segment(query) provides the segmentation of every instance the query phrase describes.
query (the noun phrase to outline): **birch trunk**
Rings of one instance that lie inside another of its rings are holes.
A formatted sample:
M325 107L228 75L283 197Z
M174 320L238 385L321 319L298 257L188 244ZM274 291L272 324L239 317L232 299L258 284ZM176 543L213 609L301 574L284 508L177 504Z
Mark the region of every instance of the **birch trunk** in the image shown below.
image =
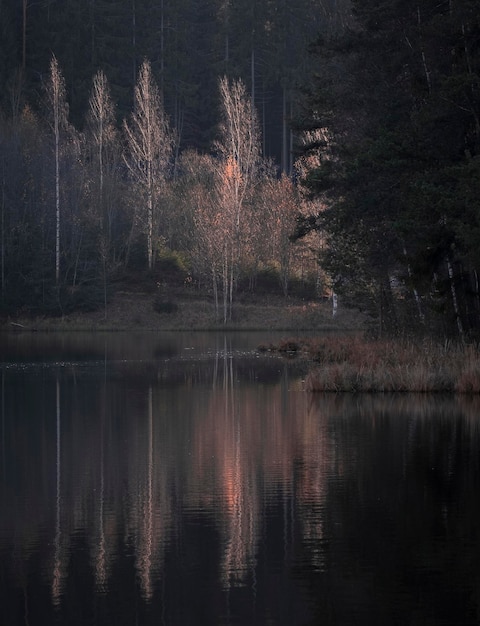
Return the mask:
M108 264L111 238L111 221L107 210L105 194L105 170L106 164L105 153L108 146L112 147L116 139L116 134L114 128L114 107L111 98L107 78L101 69L94 77L90 99L88 121L92 140L98 163L98 180L99 184L97 202L99 209L98 219L100 226L100 232L99 249L102 267L104 295L104 318L107 319L107 295L106 291L107 279L107 268Z
M162 188L169 169L170 161L174 146L174 140L166 114L163 107L161 95L151 73L151 67L147 60L143 62L135 90L134 110L132 114L130 123L124 122L124 129L126 137L128 150L124 157L134 182L143 198L146 205L139 214L143 219L143 226L146 237L146 247L149 271L154 267L154 243L157 224L155 212Z
M59 118L58 109L56 108L54 112L55 157L55 192L56 214L56 235L55 239L56 243L55 248L55 281L58 287L60 275L60 169L59 164L60 160L59 149Z
M463 326L461 320L456 291L454 281L453 268L449 257L447 257L446 261L449 279L450 285L450 289L452 298L452 302L458 330L460 337L464 336Z
M420 297L416 288L412 286L412 290L417 307L419 317L423 325L425 322L425 317L422 309ZM407 261L407 270L410 281L412 278L412 273L411 268L409 263ZM407 251L404 245L403 250L405 259L407 259Z
M422 64L425 75L427 85L429 94L432 90L431 81L431 74L427 64L425 51L422 39L421 29L422 29L420 6L417 6L417 14L418 26L420 33L421 56L422 60Z
M260 164L260 140L256 115L252 105L252 99L247 97L245 87L241 81L230 82L224 77L220 82L220 92L223 108L220 140L216 144L220 157L216 171L215 201L219 212L223 217L221 221L224 239L228 248L224 252L224 323L231 315L235 282L239 274L242 252L242 241L247 232L243 215L245 202L253 187L258 176Z
M60 254L61 204L60 193L61 189L60 180L60 166L61 132L66 128L67 122L67 111L65 83L58 64L57 59L53 56L51 60L49 81L47 85L47 95L51 109L52 121L52 127L54 138L55 184L55 283L58 288L60 279Z

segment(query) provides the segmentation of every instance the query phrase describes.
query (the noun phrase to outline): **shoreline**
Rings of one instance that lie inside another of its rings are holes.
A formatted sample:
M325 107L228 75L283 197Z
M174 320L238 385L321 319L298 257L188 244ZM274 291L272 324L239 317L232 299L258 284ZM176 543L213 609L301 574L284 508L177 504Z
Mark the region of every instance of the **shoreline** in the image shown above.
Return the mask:
M204 298L175 298L175 308L170 312L156 312L154 306L154 296L146 293L117 293L107 307L107 316L103 310L88 312L76 312L63 316L30 315L20 314L4 318L0 324L0 332L44 332L87 331L91 332L174 331L266 331L270 330L290 332L311 331L321 332L362 330L366 320L360 314L354 311L340 309L334 318L330 304L322 301L305 301L277 296L260 299L257 297L250 302L241 301L233 303L232 319L225 324L221 321L216 320L213 303Z
M439 343L432 340L407 341L399 339L367 340L358 336L348 338L336 336L301 340L292 346L283 346L291 351L293 347L297 353L309 362L309 372L305 381L305 389L310 392L385 393L397 392L416 393L448 393L472 395L480 395L480 350L477 344L461 344L450 342Z

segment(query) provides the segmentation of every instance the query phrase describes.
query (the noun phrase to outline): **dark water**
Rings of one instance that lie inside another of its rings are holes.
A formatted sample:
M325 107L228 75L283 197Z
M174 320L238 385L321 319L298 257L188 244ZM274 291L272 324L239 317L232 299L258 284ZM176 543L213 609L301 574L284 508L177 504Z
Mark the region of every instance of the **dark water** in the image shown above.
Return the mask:
M480 405L478 399L412 395L388 396L310 395L302 390L303 371L291 362L255 355L254 348L266 335L237 334L231 336L201 334L53 335L25 334L0 338L1 414L0 485L0 622L1 626L33 625L267 625L460 625L480 623Z

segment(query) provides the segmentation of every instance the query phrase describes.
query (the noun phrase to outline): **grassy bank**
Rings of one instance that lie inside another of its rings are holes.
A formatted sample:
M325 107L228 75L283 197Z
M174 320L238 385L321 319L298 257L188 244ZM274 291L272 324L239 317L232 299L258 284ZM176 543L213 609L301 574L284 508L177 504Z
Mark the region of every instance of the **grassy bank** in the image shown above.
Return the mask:
M313 392L439 392L480 393L480 351L477 345L458 345L448 342L442 345L427 341L417 343L400 341L369 341L357 336L350 337L329 337L298 341L294 339L287 340L275 349L290 354L300 354L311 362L312 366L305 382L306 389Z
M283 330L287 331L345 329L360 328L364 321L361 316L351 310L340 310L337 316L333 319L330 302L319 301L305 301L299 298L285 298L277 295L255 296L243 296L234 303L232 317L225 324L216 317L214 305L212 300L187 291L177 293L166 303L170 306L159 306L154 294L144 292L118 291L108 304L107 310L101 309L89 312L77 312L62 316L34 316L22 314L6 317L0 325L1 330L39 330L58 331L87 330L91 331L174 330Z

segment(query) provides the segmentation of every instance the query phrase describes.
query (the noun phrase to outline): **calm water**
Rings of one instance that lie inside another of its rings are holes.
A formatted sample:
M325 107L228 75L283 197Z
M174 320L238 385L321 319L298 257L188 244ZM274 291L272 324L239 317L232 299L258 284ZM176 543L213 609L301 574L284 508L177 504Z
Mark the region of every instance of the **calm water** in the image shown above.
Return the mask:
M480 624L480 400L425 396L378 396L310 395L303 391L301 369L293 363L255 354L254 347L269 337L249 334L41 335L0 336L1 418L0 481L0 622L1 626L70 625L298 625L461 625Z

